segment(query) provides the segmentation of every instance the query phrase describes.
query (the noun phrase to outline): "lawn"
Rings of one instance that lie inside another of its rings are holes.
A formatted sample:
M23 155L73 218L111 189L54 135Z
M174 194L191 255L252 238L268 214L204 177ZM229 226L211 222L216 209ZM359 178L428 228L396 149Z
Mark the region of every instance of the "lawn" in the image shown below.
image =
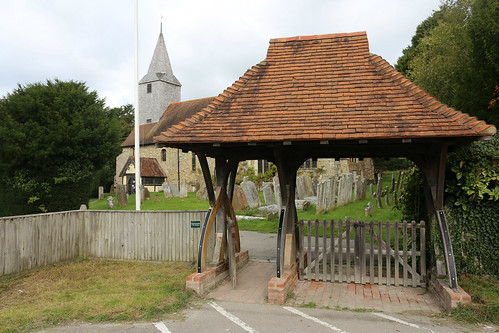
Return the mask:
M377 221L393 221L402 219L401 213L397 210L393 209L393 205L388 207L384 206L380 209L376 208L376 203L375 198L372 198L370 193L367 193L367 198L363 200L354 202L344 206L338 207L323 214L316 214L316 206L312 205L305 211L298 211L298 218L306 220L309 219L344 220L346 216L355 221L355 219L368 221L372 220ZM201 200L193 193L188 193L188 198L183 199L175 197L170 200L166 200L162 192L157 193L151 193L151 200L146 200L141 206L141 210L207 210L210 203L206 200ZM277 233L278 218L274 217L267 220L238 220L240 230L256 231L264 233ZM100 200L92 199L89 209L108 209L106 200ZM129 195L128 206L114 208L117 210L135 210L135 195ZM364 211L370 201L375 208L371 217L365 217ZM258 215L257 209L245 209L247 210L235 212L239 215ZM391 178L391 173L384 174L384 182L383 186L389 186ZM263 204L263 193L259 193ZM106 194L105 199L109 195L115 194Z
M100 322L153 321L186 307L191 297L191 292L185 290L185 278L195 270L191 264L170 262L158 263L99 260L81 260L76 262L54 266L27 273L21 276L0 281L0 332L28 332L76 320L94 323Z

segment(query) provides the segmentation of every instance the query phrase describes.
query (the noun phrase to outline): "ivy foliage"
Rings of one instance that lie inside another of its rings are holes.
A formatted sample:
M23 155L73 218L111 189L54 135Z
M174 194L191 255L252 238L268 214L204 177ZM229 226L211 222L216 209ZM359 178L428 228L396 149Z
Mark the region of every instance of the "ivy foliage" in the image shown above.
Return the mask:
M487 142L476 142L468 147L459 150L454 153L449 154L448 163L452 172L447 179L447 186L446 190L454 201L454 205L461 206L464 211L480 202L485 201L499 201L499 136L495 135L491 141Z
M82 204L87 204L96 178L103 169L113 163L120 149L120 125L115 115L106 108L104 100L99 98L95 91L90 92L84 83L71 81L50 80L45 83L38 83L21 86L0 100L0 178L0 216L77 209Z

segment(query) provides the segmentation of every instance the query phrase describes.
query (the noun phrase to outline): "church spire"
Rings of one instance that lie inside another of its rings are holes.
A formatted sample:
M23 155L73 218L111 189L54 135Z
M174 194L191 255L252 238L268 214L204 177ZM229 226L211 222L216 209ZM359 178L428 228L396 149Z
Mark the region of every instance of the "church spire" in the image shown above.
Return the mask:
M161 24L161 30L153 55L147 74L140 80L139 84L148 83L146 82L162 81L176 85L180 86L181 84L174 75L166 47L162 31L162 22Z
M160 32L149 67L147 74L139 81L139 103L141 106L141 115L140 124L158 121L170 103L181 101L181 84L174 75L166 47L162 31L162 20L160 26Z

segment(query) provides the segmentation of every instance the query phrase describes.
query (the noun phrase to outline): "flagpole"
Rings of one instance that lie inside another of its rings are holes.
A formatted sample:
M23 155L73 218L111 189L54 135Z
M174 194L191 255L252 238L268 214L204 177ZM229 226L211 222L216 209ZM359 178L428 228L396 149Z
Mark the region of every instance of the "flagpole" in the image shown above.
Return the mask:
M134 122L135 156L135 184L136 206L136 210L139 211L141 210L141 191L142 183L141 185L140 146L140 130L139 107L138 77L138 0L135 0L134 3L134 99L135 103Z

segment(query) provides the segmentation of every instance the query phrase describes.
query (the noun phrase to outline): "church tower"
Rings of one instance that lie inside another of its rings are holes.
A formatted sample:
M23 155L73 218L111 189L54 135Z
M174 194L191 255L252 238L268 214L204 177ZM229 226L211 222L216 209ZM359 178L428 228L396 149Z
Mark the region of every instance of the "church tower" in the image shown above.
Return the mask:
M173 74L163 35L161 30L147 74L139 81L139 96L140 118L140 124L152 122L157 122L164 112L170 103L176 102L180 102L181 98L181 84Z

